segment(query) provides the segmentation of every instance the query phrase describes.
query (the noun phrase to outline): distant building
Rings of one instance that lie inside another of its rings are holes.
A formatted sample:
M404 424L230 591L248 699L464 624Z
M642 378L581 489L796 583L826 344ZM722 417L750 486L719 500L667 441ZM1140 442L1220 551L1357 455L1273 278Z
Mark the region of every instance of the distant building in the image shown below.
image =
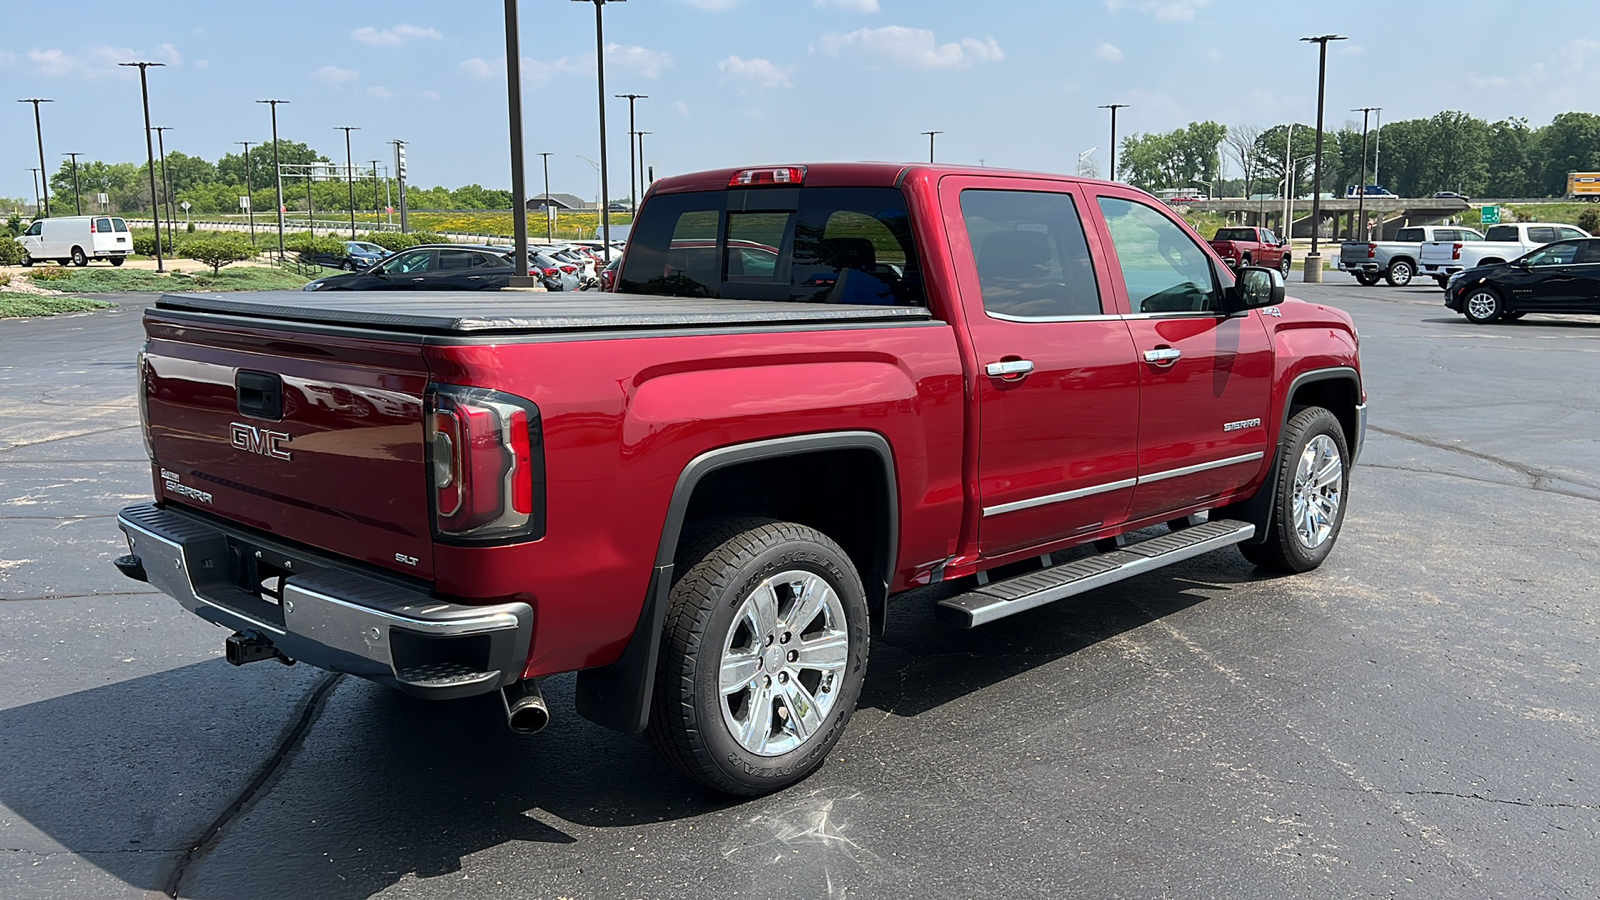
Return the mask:
M531 211L542 211L549 207L553 207L558 210L573 210L592 209L594 205L573 194L554 192L547 196L543 194L529 199L527 203L527 209Z

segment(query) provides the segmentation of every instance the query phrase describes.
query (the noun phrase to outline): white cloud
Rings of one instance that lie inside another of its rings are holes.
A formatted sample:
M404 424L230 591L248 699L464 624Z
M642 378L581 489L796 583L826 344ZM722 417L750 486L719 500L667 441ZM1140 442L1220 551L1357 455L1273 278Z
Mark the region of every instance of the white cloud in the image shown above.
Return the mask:
M651 80L657 78L674 63L669 53L613 43L607 45L607 73L618 71L629 72ZM522 63L522 76L525 86L540 87L560 75L594 73L596 67L593 53L542 61L524 56ZM465 75L481 80L501 78L505 70L504 56L493 60L473 58L462 61L457 66Z
M723 73L722 81L736 83L742 91L752 88L792 88L793 69L779 66L765 59L760 58L744 59L735 55L725 59L718 64L719 71Z
M45 49L35 48L28 50L23 56L33 73L51 77L74 76L90 80L110 77L133 78L132 70L118 67L119 62L138 60L160 61L174 67L183 65L182 56L173 44L162 44L153 52L127 47L115 47L107 45L95 45L73 53L56 48ZM8 55L0 53L0 63L5 63ZM8 56L15 62L16 56Z
M1130 0L1105 0L1106 6L1109 10L1115 11L1129 6L1159 22L1192 21L1199 10L1209 5L1210 0Z
M338 85L347 83L359 79L359 72L355 70L350 70L331 65L326 65L312 73L312 78L329 84Z
M1118 47L1106 42L1102 42L1098 44L1093 52L1094 58L1109 62L1121 62L1124 58L1124 54Z
M27 51L26 56L32 70L38 74L48 77L56 77L68 75L77 68L77 62L60 49L41 50L36 48Z
M671 106L680 116L687 117L691 115L689 106L682 100L672 102Z
M905 68L921 69L966 68L976 63L1003 60L1005 55L996 41L991 36L983 39L965 38L959 43L938 44L933 31L892 25L874 29L865 28L846 34L828 33L810 47L813 52L819 51L831 55L854 53L875 61Z
M211 64L209 60L203 59L197 59L193 64L194 68L201 70L209 69Z
M879 0L814 0L814 6L819 7L830 7L852 12L871 14L881 12Z
M370 26L358 28L351 32L351 37L357 41L374 46L398 47L419 39L442 40L442 34L436 29L429 27L420 27L407 24L399 24L391 28L380 30Z
M168 65L173 66L181 66L183 63L181 55L175 46L170 43L163 43L158 49L160 55L164 56Z
M376 85L367 88L366 91L369 95L386 100L394 97L396 93L385 87Z

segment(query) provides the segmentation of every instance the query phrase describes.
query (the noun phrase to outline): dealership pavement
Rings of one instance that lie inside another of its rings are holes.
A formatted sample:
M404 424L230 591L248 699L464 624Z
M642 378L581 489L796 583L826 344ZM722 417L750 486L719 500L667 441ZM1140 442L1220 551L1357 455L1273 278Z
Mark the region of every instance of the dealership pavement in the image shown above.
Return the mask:
M1349 308L1360 322L1373 430L1353 480L1343 540L1324 568L1301 577L1265 578L1228 550L966 633L934 622L931 590L898 599L886 638L875 642L863 704L830 761L812 779L773 797L741 802L710 794L670 772L637 737L612 734L573 715L570 677L547 682L555 722L536 738L511 735L493 698L430 706L356 679L267 662L236 669L222 661L222 633L109 566L123 548L113 514L150 491L132 392L142 298L105 312L0 323L0 897L14 898L180 896L200 898L529 897L1594 897L1600 893L1600 392L1600 321L1531 318L1511 326L1475 327L1443 309L1436 288L1362 288L1333 275L1292 293Z

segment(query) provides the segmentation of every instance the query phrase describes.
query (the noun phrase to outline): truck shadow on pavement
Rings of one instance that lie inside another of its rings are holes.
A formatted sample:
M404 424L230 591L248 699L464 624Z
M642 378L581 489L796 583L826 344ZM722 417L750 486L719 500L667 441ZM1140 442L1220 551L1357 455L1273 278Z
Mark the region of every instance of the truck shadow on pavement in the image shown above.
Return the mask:
M0 803L50 840L134 888L193 897L366 898L411 878L459 877L469 857L507 845L526 844L527 864L552 873L594 862L595 829L635 828L776 801L743 801L714 794L670 771L639 737L615 734L578 717L572 708L572 676L546 680L553 725L534 738L509 733L497 696L429 704L349 676L319 692L332 676L264 663L232 670L220 658L0 711ZM889 634L876 642L861 705L913 717L1262 578L1230 553L1225 561L1202 558L968 632L935 622L931 604L950 584L901 596L892 606ZM559 846L591 844L588 853L566 853Z

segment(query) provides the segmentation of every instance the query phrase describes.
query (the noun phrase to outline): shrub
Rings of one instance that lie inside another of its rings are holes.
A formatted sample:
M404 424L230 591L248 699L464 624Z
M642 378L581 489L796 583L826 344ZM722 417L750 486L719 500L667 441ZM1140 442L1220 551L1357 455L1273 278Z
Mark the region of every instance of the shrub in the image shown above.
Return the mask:
M1600 205L1591 204L1581 211L1577 218L1577 225L1592 235L1600 235Z
M154 256L156 252L156 238L154 230L134 230L133 235L133 245L134 253L146 256ZM167 255L172 255L174 248L173 238L164 227L161 232L161 241L163 252Z
M27 274L30 280L38 282L45 282L58 281L69 277L71 273L64 267L54 264L50 264L33 270Z
M193 222L189 222L186 226L186 232L190 234L196 233L196 229Z
M418 242L413 234L390 231L383 231L361 235L359 239L376 244L392 252L407 249L417 245Z
M304 232L285 236L285 247L287 251L305 255L315 254L319 255L344 256L346 252L343 239L331 236L318 236L308 232Z
M438 233L418 231L414 231L409 235L415 239L414 244L447 244L454 242Z
M13 238L8 236L0 236L0 265L9 266L21 265L25 261L26 253L21 244Z
M24 229L22 218L20 214L12 214L6 221L5 228L8 235L12 237L19 236Z
M183 245L184 253L187 257L212 267L214 275L223 267L231 263L251 259L256 255L256 249L244 238L234 233L215 233L189 240Z

